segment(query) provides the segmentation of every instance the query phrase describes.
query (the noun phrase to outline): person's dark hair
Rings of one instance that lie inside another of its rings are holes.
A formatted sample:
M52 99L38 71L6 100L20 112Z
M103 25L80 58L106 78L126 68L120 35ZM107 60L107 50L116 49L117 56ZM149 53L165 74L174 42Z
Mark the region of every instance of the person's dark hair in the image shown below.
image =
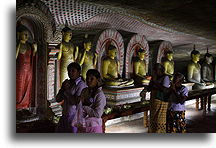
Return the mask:
M194 49L191 53L191 58L192 56L192 55L196 55L201 53L200 52Z
M101 76L98 70L96 69L89 69L86 74L86 76L91 75L95 76L98 80L99 78L100 80Z
M184 80L184 75L178 72L174 74L173 80L174 82L178 79L183 82Z
M66 27L63 28L61 32L63 33L64 32L72 32L72 30L70 28L66 26Z
M96 69L89 69L86 74L86 77L90 75L91 75L95 76L98 80L98 84L97 88L102 86L103 84L101 78L100 72Z
M79 63L73 62L71 63L67 66L67 70L69 71L73 68L77 69L80 73L81 71L81 65L80 67Z
M154 69L154 71L158 69L159 70L163 73L165 72L165 69L163 65L159 63L158 63L154 64L153 71Z

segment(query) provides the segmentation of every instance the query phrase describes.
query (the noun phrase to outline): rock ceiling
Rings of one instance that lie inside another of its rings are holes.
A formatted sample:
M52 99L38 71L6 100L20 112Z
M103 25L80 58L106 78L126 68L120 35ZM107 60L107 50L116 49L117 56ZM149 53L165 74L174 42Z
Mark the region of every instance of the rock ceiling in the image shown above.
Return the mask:
M155 41L162 40L170 41L173 45L173 49L178 57L189 56L191 50L195 43L197 48L201 53L206 53L206 47L208 46L211 53L215 53L216 46L215 39L215 23L216 19L215 10L215 4L214 0L203 1L201 0L180 0L182 1L174 0L117 0L84 0L80 1L72 0L41 0L49 9L54 18L58 29L62 28L67 22L70 27L75 30L75 34L84 33L94 34L96 31L108 28L114 28L121 31L122 35L137 33L145 35L147 39L150 43Z

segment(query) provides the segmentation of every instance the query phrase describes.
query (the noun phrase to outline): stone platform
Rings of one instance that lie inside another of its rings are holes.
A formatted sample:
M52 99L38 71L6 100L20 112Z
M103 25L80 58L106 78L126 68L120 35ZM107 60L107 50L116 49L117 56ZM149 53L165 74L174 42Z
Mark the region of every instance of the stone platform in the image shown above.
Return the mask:
M103 91L107 99L107 106L113 106L126 104L131 103L142 101L141 100L140 92L144 89L144 86L138 86L140 87L134 86L130 87L118 88L111 88L109 87L103 88Z

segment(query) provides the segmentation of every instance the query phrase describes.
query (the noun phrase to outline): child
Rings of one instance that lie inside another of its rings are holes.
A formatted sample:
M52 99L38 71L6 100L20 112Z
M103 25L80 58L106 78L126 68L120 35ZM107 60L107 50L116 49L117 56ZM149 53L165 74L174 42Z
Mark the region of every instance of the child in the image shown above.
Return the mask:
M185 102L188 96L188 90L184 85L183 87L182 83L184 80L184 75L183 75L180 73L176 73L174 76L173 81L170 88L172 91L172 92L170 96L170 106L168 110L168 115L167 119L168 125L167 132L170 133L186 133L185 113Z
M81 99L83 107L83 112L86 123L85 127L85 131L81 131L83 132L90 133L102 133L102 119L101 117L103 113L105 105L106 105L106 98L102 90L101 83L101 77L99 72L95 69L91 69L87 71L86 78L86 82L88 86L88 87L83 90L81 95Z

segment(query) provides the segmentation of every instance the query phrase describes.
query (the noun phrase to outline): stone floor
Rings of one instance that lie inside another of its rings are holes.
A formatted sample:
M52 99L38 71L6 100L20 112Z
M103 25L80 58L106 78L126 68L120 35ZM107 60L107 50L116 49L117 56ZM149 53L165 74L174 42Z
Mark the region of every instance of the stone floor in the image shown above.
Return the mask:
M195 101L193 101L187 102L186 109L186 114L187 132L190 133L215 133L216 131L216 96L214 96L212 100L211 111L209 112L207 111L206 115L203 115L203 110L196 111L195 108ZM147 133L148 129L143 127L143 119L141 116L141 118L129 121L126 121L119 123L112 124L107 126L106 129L106 133Z

